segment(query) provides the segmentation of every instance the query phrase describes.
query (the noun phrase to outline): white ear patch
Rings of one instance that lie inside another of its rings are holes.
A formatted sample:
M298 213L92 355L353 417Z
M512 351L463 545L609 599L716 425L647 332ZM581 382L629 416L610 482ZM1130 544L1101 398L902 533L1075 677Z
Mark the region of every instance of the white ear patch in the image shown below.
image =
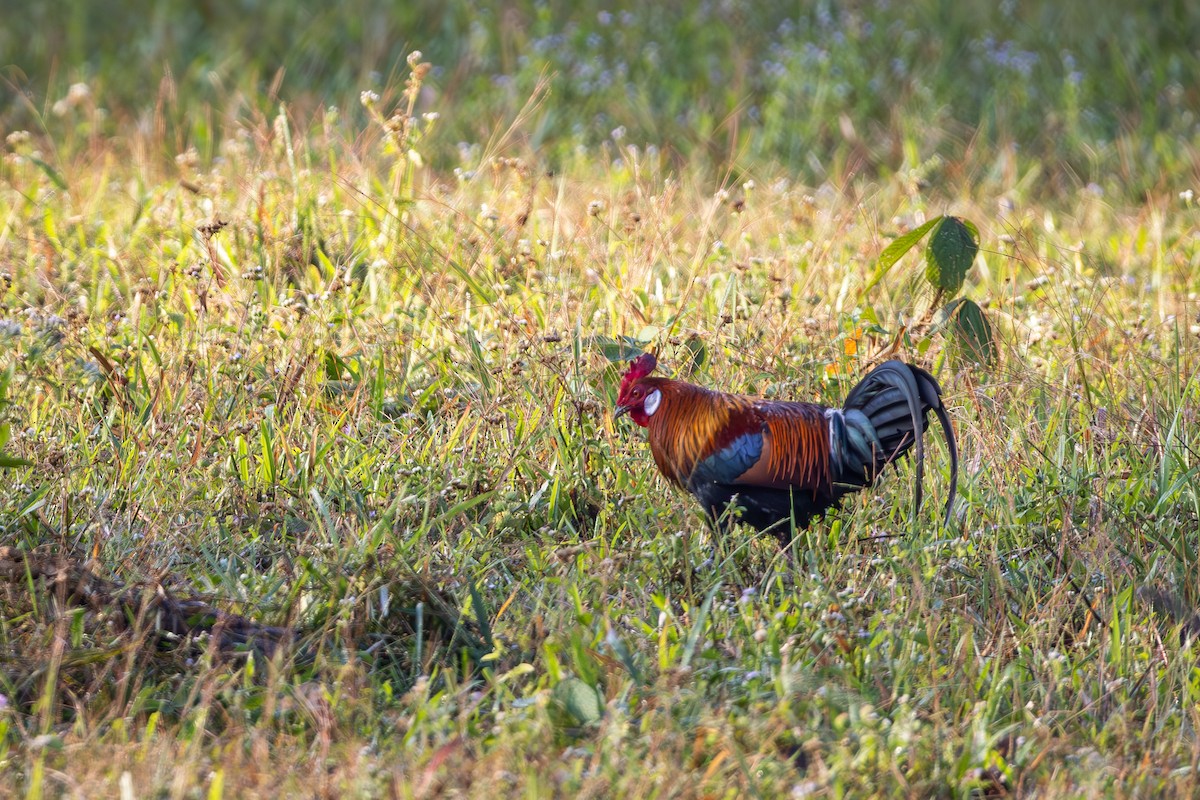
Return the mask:
M658 409L662 398L660 390L656 389L647 395L644 401L643 406L644 411L647 416L653 416Z

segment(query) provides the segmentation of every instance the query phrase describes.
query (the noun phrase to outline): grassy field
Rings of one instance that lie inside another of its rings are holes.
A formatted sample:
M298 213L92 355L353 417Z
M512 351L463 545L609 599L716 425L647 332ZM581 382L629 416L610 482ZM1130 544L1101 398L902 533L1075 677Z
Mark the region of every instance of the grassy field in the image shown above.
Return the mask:
M362 0L340 11L269 10L216 0L113 12L86 2L31 8L0 30L0 133L0 563L0 797L527 797L1196 796L1200 791L1200 492L1197 488L1200 345L1200 98L1193 4L1084 14L1045 4L852 3L846 8L702 4L675 19L652 7L520 3L494 14L451 2L387 10ZM888 347L935 372L945 391L964 457L956 519L940 525L949 462L940 444L928 449L925 505L912 528L910 464L780 548L747 529L716 540L693 503L658 476L639 428L610 416L623 358L653 346L668 373L721 389L835 403ZM877 259L892 240L942 213L976 224L981 248L962 290L990 321L996 360L975 358L943 320L916 250L876 282Z

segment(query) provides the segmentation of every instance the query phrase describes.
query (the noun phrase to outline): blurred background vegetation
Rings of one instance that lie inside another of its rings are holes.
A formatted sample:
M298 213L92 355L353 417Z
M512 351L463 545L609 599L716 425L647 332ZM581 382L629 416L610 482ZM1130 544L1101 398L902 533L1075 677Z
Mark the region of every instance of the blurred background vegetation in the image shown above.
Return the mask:
M0 25L0 126L10 130L51 126L72 84L85 83L111 134L128 125L160 127L168 159L191 146L205 159L216 157L228 126L272 116L282 100L302 121L333 105L344 116L361 117L360 91L376 91L389 111L402 90L406 54L419 49L434 67L417 111L438 110L442 135L427 155L439 169L457 166L518 114L544 77L550 89L514 139L554 169L578 151L618 138L721 171L779 168L810 184L911 171L918 180L1025 182L1030 192L1050 196L1088 185L1139 200L1182 172L1194 179L1200 137L1200 5L1179 0L1153 4L936 0L853 2L707 2L676 4L526 0L490 6L452 0L280 4L255 0L137 0L119 5L68 0L28 4Z

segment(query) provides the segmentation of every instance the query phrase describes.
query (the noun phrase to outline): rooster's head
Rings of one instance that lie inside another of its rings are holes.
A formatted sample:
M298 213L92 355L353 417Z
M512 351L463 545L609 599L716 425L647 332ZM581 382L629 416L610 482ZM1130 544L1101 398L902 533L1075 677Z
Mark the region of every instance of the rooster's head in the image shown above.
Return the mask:
M658 379L648 378L657 365L656 358L653 353L645 353L632 361L621 382L617 403L614 412L614 419L628 413L638 425L645 427L648 423L651 416L657 411L662 398L661 390L654 384Z

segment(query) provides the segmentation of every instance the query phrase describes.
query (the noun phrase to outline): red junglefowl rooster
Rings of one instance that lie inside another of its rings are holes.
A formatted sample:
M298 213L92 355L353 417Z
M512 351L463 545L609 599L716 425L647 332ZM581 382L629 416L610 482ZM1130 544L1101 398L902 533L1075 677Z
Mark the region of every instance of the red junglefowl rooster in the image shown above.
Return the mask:
M712 391L684 382L651 375L657 364L654 354L645 353L634 360L622 379L614 418L627 414L640 426L647 428L652 456L664 476L696 497L714 522L720 523L729 507L741 509L740 519L761 531L771 529L786 543L791 535L790 519L798 530L849 494L872 484L886 465L914 448L916 456L916 484L914 508L920 508L924 454L922 440L929 410L934 412L945 433L952 469L945 517L949 520L957 484L957 450L953 430L936 381L928 372L894 359L881 364L851 390L842 409L809 403L775 401Z

